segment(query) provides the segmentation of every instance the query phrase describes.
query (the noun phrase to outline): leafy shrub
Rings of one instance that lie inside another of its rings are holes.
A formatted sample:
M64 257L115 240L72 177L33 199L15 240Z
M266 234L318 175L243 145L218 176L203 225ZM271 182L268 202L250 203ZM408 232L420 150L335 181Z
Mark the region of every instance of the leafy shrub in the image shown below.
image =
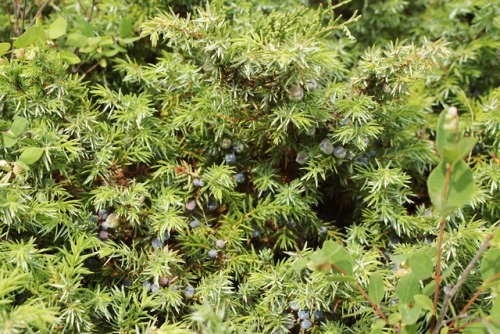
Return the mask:
M139 1L132 4L116 0L100 2L64 0L58 4L38 1L6 3L0 11L5 23L0 26L1 153L0 166L0 258L0 326L3 332L202 333L377 333L498 332L498 294L499 140L500 125L498 76L492 75L498 66L498 4L485 1L404 1L354 2L338 4L261 1Z

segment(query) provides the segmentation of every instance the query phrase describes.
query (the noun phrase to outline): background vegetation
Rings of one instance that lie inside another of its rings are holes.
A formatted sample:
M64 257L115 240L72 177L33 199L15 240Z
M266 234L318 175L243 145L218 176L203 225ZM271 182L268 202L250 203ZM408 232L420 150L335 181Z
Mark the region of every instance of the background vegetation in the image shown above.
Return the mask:
M12 0L0 5L0 332L5 333L425 333L443 328L443 332L500 333L499 252L500 182L500 75L500 3L491 0L375 1L250 1L90 0L28 1ZM452 106L457 108L461 126L453 134L476 139L459 163L472 170L473 183L445 183L468 187L466 201L445 212L431 203L427 183L430 172L447 156L436 144L437 117ZM459 281L470 263L467 280L448 303L449 289ZM434 272L437 262L442 269L440 290ZM451 307L442 323L435 320L444 308ZM442 250L442 260L436 260L436 249ZM444 231L440 238L439 227L445 220ZM434 291L442 291L436 304Z

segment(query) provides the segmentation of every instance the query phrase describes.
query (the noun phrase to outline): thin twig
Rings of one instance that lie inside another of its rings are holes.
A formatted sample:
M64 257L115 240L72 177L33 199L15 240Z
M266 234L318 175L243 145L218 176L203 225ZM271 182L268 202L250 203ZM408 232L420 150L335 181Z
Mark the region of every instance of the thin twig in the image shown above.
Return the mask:
M45 0L45 1L39 8L37 12L30 22L31 26L32 25L35 23L37 17L41 16L41 14L43 10L48 4L51 0Z
M445 291L445 296L438 320L437 325L434 329L432 333L437 334L442 326L444 318L448 310L449 303L464 283L469 274L485 251L489 248L490 241L493 237L493 234L489 234L474 256L458 279L456 283L452 288ZM483 288L479 288L477 293L469 302L460 313L459 315L464 314L470 306L479 295Z
M356 281L355 286L356 288L362 295L371 305L379 316L384 320L387 325L391 325L390 324L387 318L380 308L369 296L360 285ZM344 270L334 264L332 264L335 270L339 271L341 273L345 276L349 276Z
M433 310L433 315L431 321L431 332L434 332L435 328L438 303L439 299L440 286L441 280L441 265L442 249L444 234L445 221L445 217L442 217L440 223L439 227L438 246L437 251L438 249L436 264L436 271L435 276L436 286L434 295Z
M12 19L9 7L7 3L7 0L5 0L3 1L4 5L8 18L11 29L13 34L15 35L14 27L12 23Z

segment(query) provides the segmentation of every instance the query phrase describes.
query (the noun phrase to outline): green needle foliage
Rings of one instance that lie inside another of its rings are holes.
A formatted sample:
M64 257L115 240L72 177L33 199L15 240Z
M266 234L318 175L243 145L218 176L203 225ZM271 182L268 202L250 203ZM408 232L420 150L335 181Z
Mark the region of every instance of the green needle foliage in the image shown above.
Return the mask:
M499 333L499 222L500 80L494 73L498 66L500 5L493 1L346 1L342 2L243 0L183 1L63 0L56 2L17 0L0 4L0 333L415 333Z

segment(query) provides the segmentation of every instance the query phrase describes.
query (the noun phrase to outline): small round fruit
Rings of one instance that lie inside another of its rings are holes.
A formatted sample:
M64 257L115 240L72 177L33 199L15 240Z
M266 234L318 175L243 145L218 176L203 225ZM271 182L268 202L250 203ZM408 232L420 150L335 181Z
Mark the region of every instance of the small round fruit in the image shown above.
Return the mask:
M215 211L217 207L217 204L215 200L213 199L209 199L208 204L207 202L207 207L209 211Z
M336 146L333 151L334 156L339 159L344 159L346 157L347 153L343 146Z
M208 257L212 258L216 258L218 253L219 252L215 249L210 249L208 253Z
M305 85L306 89L310 91L315 90L318 86L318 84L316 80L309 80L311 81L307 81Z
M242 173L236 173L234 177L236 182L241 184L245 182L245 175Z
M220 239L216 241L216 247L221 249L225 248L226 242L226 241Z
M198 188L200 188L204 186L205 184L203 180L198 178L196 178L192 180L194 186Z
M306 310L299 310L297 314L299 318L300 319L302 320L309 319L310 315L310 312Z
M163 276L159 278L159 285L163 287L167 286L169 284L169 280L168 277L164 276Z
M303 88L299 85L295 85L297 86L292 86L288 91L288 98L292 101L299 101L303 99L304 97L304 93Z
M193 298L193 297L195 293L195 289L191 286L186 286L186 288L184 290L184 296L189 299Z
M129 287L132 286L133 283L131 279L127 278L124 278L124 279L122 283L125 287Z
M232 141L228 138L224 138L221 143L221 147L224 149L229 149L231 147L232 143Z
M296 157L296 162L301 165L306 164L309 159L309 156L306 152L302 151L300 153L299 151Z
M152 248L153 247L155 249L159 249L163 247L163 242L157 237L155 238L151 241Z
M326 138L322 140L320 144L320 150L324 153L328 155L332 154L334 150L334 148L330 140L331 139Z
M196 207L196 203L195 199L192 198L188 200L186 204L186 209L189 211L193 211Z
M225 156L225 162L230 165L232 165L236 163L236 155L233 153L227 153Z
M241 153L243 152L245 147L244 146L242 143L238 143L233 146L233 150L237 153Z
M311 321L307 319L306 319L301 322L300 327L305 330L309 329L312 325Z
M291 301L290 304L290 308L295 311L297 311L299 309L299 305L297 301Z
M195 219L193 219L189 224L192 229L197 228L201 225L200 224L199 220Z
M101 230L99 233L99 239L103 240L107 240L109 236L108 232L104 230Z
M321 319L325 316L324 315L323 311L319 310L317 310L316 312L315 310L314 317L314 318L316 321Z
M150 290L152 293L156 293L158 290L159 292L160 286L157 284L153 284L150 286Z
M254 228L253 229L251 233L253 238L257 238L260 237L260 231L258 229Z
M105 224L107 228L117 228L120 222L118 214L114 213L112 213L108 215L105 221Z

